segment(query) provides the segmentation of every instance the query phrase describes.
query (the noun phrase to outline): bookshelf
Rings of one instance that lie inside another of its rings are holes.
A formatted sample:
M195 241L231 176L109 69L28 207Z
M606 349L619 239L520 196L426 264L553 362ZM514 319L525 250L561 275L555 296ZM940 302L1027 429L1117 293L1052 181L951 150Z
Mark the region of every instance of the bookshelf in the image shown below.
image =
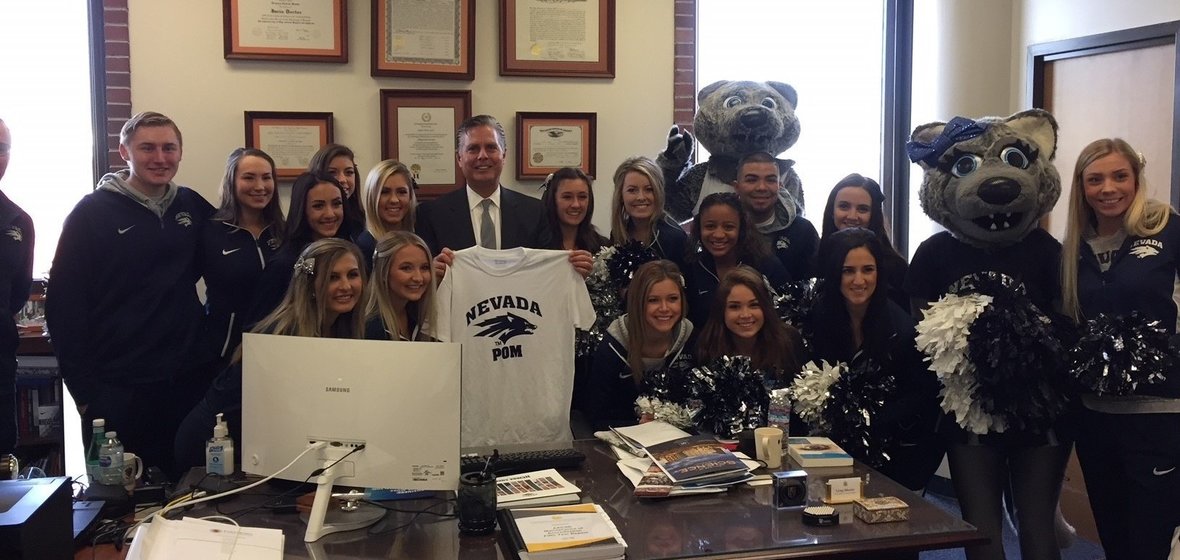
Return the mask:
M32 284L28 302L18 317L20 340L17 352L15 407L18 440L15 452L22 469L32 466L39 467L49 476L65 475L64 452L65 442L63 426L63 387L59 369L48 334L44 330L45 280L36 279Z

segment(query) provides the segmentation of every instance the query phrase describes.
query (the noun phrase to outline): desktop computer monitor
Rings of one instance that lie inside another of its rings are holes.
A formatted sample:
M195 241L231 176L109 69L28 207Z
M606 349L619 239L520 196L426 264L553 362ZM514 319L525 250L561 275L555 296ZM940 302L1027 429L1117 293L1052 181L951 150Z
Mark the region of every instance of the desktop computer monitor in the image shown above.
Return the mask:
M273 475L312 445L323 447L306 454L277 477L302 482L317 469L333 466L312 480L319 485L304 540L313 541L326 533L362 527L376 521L384 511L374 511L371 521L350 513L338 525L323 521L334 485L417 490L454 490L458 487L459 461L461 353L460 344L354 340L245 334L243 344L241 469L259 475Z

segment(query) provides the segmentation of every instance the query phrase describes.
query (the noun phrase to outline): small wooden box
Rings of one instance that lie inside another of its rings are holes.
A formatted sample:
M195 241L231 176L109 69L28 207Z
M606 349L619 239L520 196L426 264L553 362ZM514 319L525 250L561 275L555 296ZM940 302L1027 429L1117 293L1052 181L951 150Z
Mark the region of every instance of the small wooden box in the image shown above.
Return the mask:
M876 498L862 498L854 501L854 515L866 523L877 523L901 521L908 520L909 509L908 504L895 497L878 497Z

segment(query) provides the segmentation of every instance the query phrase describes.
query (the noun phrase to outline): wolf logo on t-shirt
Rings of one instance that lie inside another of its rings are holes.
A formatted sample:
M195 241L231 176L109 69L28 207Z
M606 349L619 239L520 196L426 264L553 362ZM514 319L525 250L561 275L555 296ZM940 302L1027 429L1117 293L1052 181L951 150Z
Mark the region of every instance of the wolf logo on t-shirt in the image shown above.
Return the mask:
M477 327L485 328L473 335L497 338L501 344L505 344L511 339L517 336L532 334L538 327L525 319L511 312L476 323Z

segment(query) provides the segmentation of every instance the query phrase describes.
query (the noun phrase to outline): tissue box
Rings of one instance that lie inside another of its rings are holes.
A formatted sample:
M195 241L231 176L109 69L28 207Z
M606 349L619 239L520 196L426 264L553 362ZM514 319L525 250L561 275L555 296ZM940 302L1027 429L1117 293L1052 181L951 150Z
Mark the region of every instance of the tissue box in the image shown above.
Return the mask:
M906 503L895 497L879 497L875 498L864 498L854 501L854 515L866 523L876 523L902 521L908 520L909 509Z

